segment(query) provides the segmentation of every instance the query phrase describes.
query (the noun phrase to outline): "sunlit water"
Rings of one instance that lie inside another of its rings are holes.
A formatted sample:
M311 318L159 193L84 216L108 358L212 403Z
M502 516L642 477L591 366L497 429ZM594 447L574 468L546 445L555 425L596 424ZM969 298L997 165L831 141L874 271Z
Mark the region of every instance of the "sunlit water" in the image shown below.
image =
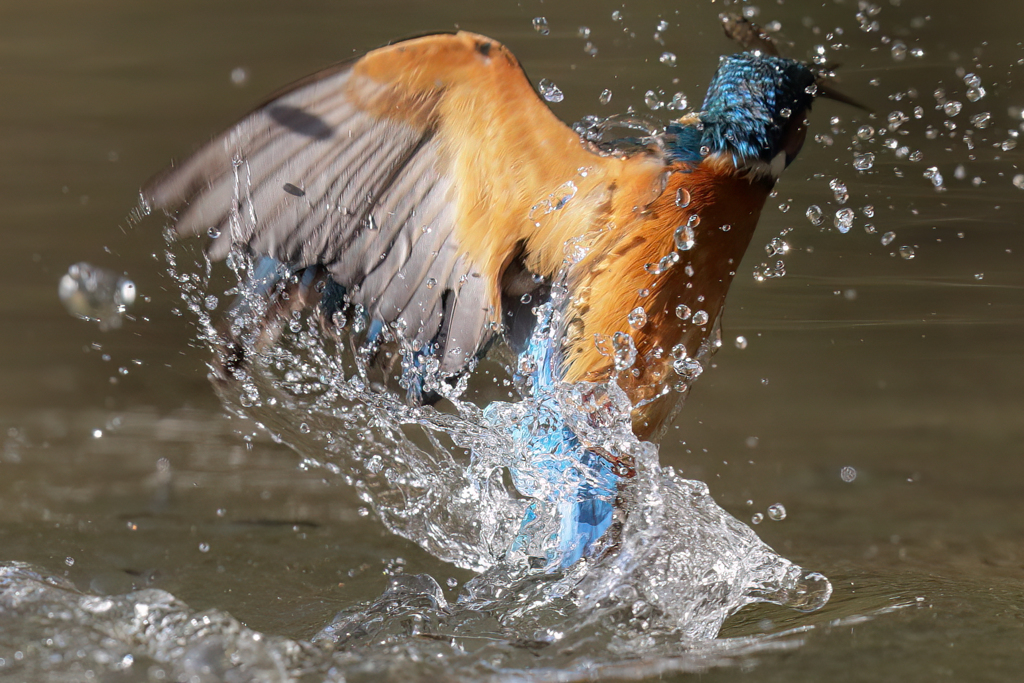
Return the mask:
M817 607L829 594L828 583L782 558L709 498L706 486L660 466L656 449L639 448L638 473L624 491L624 522L608 552L562 573L537 573L507 554L527 503L504 475L515 452L507 428L529 404L483 413L471 400L456 401L451 412L411 408L371 387L306 317L277 347L261 355L241 383L214 385L229 410L249 417L300 455L303 466L356 489L371 519L447 562L479 574L454 586L441 573L407 575L400 564L389 565L383 594L378 584L304 641L251 630L222 608L195 610L162 589L72 584L52 566L27 566L7 560L0 573L0 676L11 680L96 678L110 680L264 680L499 679L582 680L598 676L638 678L669 672L703 671L769 650L800 647L812 621L791 629L753 628L748 615L724 620L754 600L797 608ZM844 62L847 82L879 78L874 118L843 111L816 121L797 172L803 185L785 184L765 213L782 212L776 233L755 236L755 261L739 274L770 285L792 277L794 263L813 273L825 240L859 240L853 253L876 252L907 268L947 261L946 280L983 289L990 303L1017 281L973 263L983 236L967 234L956 220L968 212L993 233L1017 219L1006 216L1024 182L1016 151L1022 102L1013 96L1013 62L991 64L946 52L945 42L929 43L927 8L890 9L864 4L839 8L835 21L846 33L798 31L799 16L782 26L820 59ZM906 605L905 633L922 633L938 618L957 622L933 637L929 659L947 662L928 675L949 675L960 637L976 651L987 645L1008 658L986 657L993 680L1008 680L1020 650L999 637L1019 633L1019 555L1012 545L999 545L999 529L1014 528L1009 516L955 509L966 485L935 491L936 502L919 517L950 515L968 539L996 533L996 541L966 550L939 534L931 550L876 539L839 512L820 521L819 556L846 554L829 525L870 540L853 554L868 577L829 574L846 599L829 605L827 631L837 633ZM209 333L206 317L221 313L231 298L194 252L176 254L175 275L198 319L201 339ZM598 27L579 47L611 52L611 40L599 34L603 25L637 30L637 41L650 41L631 19L572 18ZM920 375L951 377L977 366L968 342ZM1009 576L1009 581L951 581L931 575L942 563ZM123 302L86 299L71 308L82 317L115 319ZM633 99L660 116L675 91L667 85ZM625 108L626 84L601 82L593 100ZM836 288L837 301L868 300L872 282ZM828 647L802 655L820 672L837 672ZM884 542L920 572L908 577L892 569ZM545 89L572 102L570 83L560 78ZM855 62L868 49L885 59L860 72ZM791 320L781 324L804 333L822 325L817 320ZM890 86L888 66L903 74L928 69L928 77L903 78ZM842 482L865 482L873 473L866 467L843 474ZM887 321L868 311L856 325L879 328ZM889 661L891 669L925 670L924 662ZM67 266L95 252L70 253L47 292ZM826 640L835 648L855 649L854 638ZM984 439L963 444L964 452L987 451ZM998 413L988 431L1014 429ZM892 477L902 483L918 482L917 469ZM941 615L922 616L948 595ZM769 329L776 317L756 318L759 331ZM965 296L951 286L930 296ZM875 657L889 643L868 639ZM785 678L782 668L760 672L767 678ZM819 253L806 258L803 245L819 244ZM982 409L967 416L987 425ZM992 485L975 484L982 500ZM566 30L553 16L543 24ZM833 276L823 264L816 278Z

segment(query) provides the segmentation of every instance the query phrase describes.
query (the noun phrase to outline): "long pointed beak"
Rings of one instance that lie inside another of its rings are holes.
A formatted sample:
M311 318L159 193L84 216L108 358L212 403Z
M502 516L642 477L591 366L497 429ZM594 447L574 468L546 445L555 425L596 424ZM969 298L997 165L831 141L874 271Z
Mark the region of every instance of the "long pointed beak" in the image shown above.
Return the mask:
M862 110L870 114L875 112L869 107L835 89L832 85L833 81L829 78L821 76L820 75L816 81L817 91L816 96L822 97L846 104Z

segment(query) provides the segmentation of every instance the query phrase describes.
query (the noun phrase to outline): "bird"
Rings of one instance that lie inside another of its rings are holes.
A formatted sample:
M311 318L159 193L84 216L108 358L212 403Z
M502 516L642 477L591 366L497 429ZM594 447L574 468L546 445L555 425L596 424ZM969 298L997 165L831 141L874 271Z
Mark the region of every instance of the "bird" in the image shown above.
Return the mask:
M657 439L713 349L726 295L774 184L802 147L814 98L833 95L824 75L802 62L781 57L763 33L737 19L731 34L752 49L721 58L701 108L659 127L632 127L632 135L611 142L573 130L548 108L509 49L494 39L462 30L399 41L318 72L282 90L183 161L159 174L142 188L143 207L172 214L177 237L209 235L208 254L214 261L242 252L256 263L225 331L221 359L226 377L241 369L254 348L275 342L290 311L309 306L336 334L348 329L369 364L415 404L433 403L450 394L496 344L512 350L514 373L549 417L542 429L512 431L538 459L532 472L512 470L514 484L526 496L545 497L557 509L559 531L547 546L527 551L535 565L551 572L608 550L619 488L636 472L629 453L614 453L562 417L557 405L563 387L585 387L575 395L599 413L626 400L627 426L638 440ZM534 505L523 518L518 546L526 546L539 509Z

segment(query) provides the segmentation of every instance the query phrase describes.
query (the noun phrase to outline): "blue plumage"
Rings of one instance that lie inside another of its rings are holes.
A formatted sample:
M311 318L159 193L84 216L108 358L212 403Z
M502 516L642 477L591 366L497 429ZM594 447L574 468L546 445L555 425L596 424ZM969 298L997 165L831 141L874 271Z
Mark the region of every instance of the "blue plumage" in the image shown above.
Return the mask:
M799 144L791 151L787 143L801 130L805 113L815 96L817 78L806 65L800 62L759 53L747 52L722 58L717 71L710 85L699 116L699 123L688 125L677 123L670 124L667 132L677 138L671 150L675 159L696 164L709 154L721 153L730 154L737 168L755 160L770 164L780 152L785 151L787 164L795 157Z

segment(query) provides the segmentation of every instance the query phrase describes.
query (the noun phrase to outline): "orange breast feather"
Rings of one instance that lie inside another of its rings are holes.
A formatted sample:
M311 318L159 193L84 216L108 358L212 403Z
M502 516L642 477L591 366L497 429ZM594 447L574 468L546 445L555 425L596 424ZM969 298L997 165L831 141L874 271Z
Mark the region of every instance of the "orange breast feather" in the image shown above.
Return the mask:
M723 164L708 159L691 172L676 172L669 176L665 191L629 223L606 230L573 274L572 297L566 316L568 334L564 348L564 379L569 382L606 380L613 374L613 359L603 341L618 332L630 334L636 349L636 365L618 374L618 381L634 403L634 432L647 439L663 425L677 403L680 394L670 391L677 380L673 366L672 348L682 343L689 357L696 356L702 343L709 338L723 307L728 288L750 240L770 187L739 177ZM693 222L694 244L690 250L678 250L674 235L679 227ZM691 314L685 321L675 313L680 304L692 312L705 311L707 323L695 323ZM630 327L629 312L642 307L646 321L641 328ZM676 251L679 261L659 273L662 258ZM678 206L677 197L683 198L687 206Z

